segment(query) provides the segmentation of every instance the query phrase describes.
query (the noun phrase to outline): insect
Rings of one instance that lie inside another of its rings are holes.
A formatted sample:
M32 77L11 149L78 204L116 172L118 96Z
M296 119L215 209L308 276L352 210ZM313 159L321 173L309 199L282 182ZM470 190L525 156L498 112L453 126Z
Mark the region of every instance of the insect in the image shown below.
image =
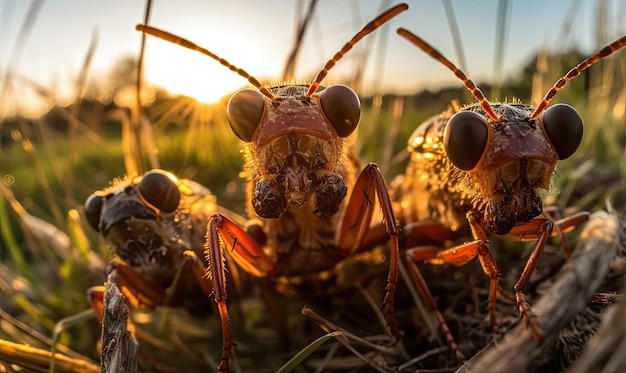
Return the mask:
M213 212L219 211L238 221L242 221L242 217L217 205L215 196L201 185L190 180L177 178L169 172L161 170L151 170L141 176L129 178L105 189L93 193L85 202L85 213L92 228L99 232L115 256L106 270L114 274L119 286L131 306L135 308L151 308L161 305L186 308L193 315L203 316L213 311L206 295L212 292L211 284L204 277L205 266L203 247L206 234L206 222ZM95 309L101 311L103 287L94 287L89 290L89 296ZM238 277L236 267L231 274L233 278Z
M170 173L162 170L151 170L141 176L129 178L113 186L93 193L85 202L85 211L88 222L101 235L116 257L111 261L107 269L133 309L152 308L159 306L182 307L195 316L205 316L214 312L209 296L212 291L211 284L204 276L206 266L203 249L206 232L206 222L211 214L218 211L240 221L235 214L218 206L214 195L201 185L190 180L177 178ZM95 287L88 290L88 295L97 315L102 316L104 287ZM229 273L229 280L238 285L240 281L237 269L233 268ZM232 285L235 290L241 286Z
M204 241L206 221L211 214L217 210L216 199L207 189L190 180L178 179L170 173L160 170L151 170L142 176L129 179L116 185L94 193L85 201L85 211L89 224L100 233L116 257L109 265L109 271L116 270L122 289L131 305L138 307L153 307L157 305L183 306L182 302L200 302L200 305L188 304L187 308L195 313L207 312L205 297L184 297L182 293L186 292L187 282L179 277L188 274L195 264L201 264L195 259L204 257L202 249ZM173 290L168 299L164 289L172 285L179 288ZM191 291L201 291L199 282L191 281L199 287ZM205 273L202 265L200 273Z
M557 220L554 211L542 208L541 191L548 189L557 162L572 155L580 144L583 133L583 120L573 107L564 104L548 105L556 93L588 67L626 45L626 37L619 39L573 68L550 89L537 107L518 103L489 103L483 94L466 75L426 42L405 29L400 28L397 33L453 71L478 102L462 109L454 108L425 122L416 129L409 141L411 157L401 189L398 214L408 236L412 235L413 223L431 222L445 226L454 234L470 228L473 241L446 249L439 247L414 247L407 250L405 255L414 281L435 315L448 342L459 360L463 358L415 262L426 260L438 264L449 263L460 267L477 256L484 271L490 279L488 302L489 320L494 333L499 333L496 317L496 295L503 292L498 283L501 273L490 251L489 234L520 240L535 240L524 268L514 288L518 309L537 339L543 339L543 331L534 318L524 292L549 236L559 234L569 258L569 249L564 232L586 221L588 213L582 212Z
M226 250L240 267L254 276L272 279L283 288L293 289L293 285L319 280L318 273L331 270L345 258L370 248L376 243L391 240L390 261L387 290L383 301L387 321L395 336L399 336L393 315L393 300L398 274L398 230L383 176L375 163L367 164L360 173L361 165L352 148L355 130L360 120L360 102L358 96L348 87L341 85L326 87L320 85L330 69L361 39L409 7L405 3L391 8L366 25L327 63L310 85L263 86L257 79L207 50L175 35L144 25L136 26L139 30L209 56L248 80L258 90L246 89L235 93L230 99L227 110L230 125L235 135L244 141L243 148L250 198L248 208L251 216L257 216L246 228L220 213L213 214L208 220L206 250L209 263L208 276L211 280L222 323L224 346L218 371L228 371L232 345L232 335L226 303L227 292L223 262ZM382 210L385 229L369 232L377 198Z

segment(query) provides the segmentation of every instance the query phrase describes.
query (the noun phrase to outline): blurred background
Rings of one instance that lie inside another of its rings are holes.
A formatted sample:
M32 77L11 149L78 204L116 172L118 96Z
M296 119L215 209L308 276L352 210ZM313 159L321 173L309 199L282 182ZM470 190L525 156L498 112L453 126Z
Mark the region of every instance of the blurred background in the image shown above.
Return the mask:
M410 3L411 10L398 16L384 30L356 47L362 52L352 53L333 72L337 80L356 74L355 67L361 68L362 95L378 93L411 94L424 88L437 90L445 86L455 86L454 77L408 47L402 39L392 35L400 25L416 33L440 50L476 81L502 82L516 76L542 49L558 52L573 50L588 54L624 32L624 2L584 0L540 2L485 1L480 3L430 0ZM133 27L144 19L146 5L141 1L128 2L116 0L104 3L95 1L15 1L5 0L0 10L2 32L0 51L3 74L18 80L3 89L11 91L11 99L4 97L1 108L4 115L27 114L38 116L50 108L52 98L65 106L75 99L75 85L89 50L94 49L86 72L85 93L107 101L121 82L111 80L111 74L119 71L128 60L137 58L141 36ZM284 80L285 61L298 41L299 53L292 78L308 81L350 36L374 15L394 3L390 1L318 1L314 3L310 18L301 39L295 38L300 24L311 8L307 1L284 2L273 0L263 2L241 1L220 2L186 0L178 2L155 1L151 8L150 23L191 40L207 48L266 82ZM219 64L197 54L158 40L151 40L146 51L145 79L171 92L184 94L205 102L214 102L245 83L235 74L227 74ZM32 80L54 92L54 97L45 99L23 80ZM363 53L372 55L363 66L358 65Z
M221 204L243 214L246 196L240 175L242 164L238 141L225 120L225 109L230 93L248 85L244 79L203 55L149 36L142 50L142 35L134 29L147 18L149 24L191 40L257 77L264 84L311 81L322 67L365 23L397 2L387 1L176 1L33 1L1 0L0 5L0 284L0 338L40 345L32 336L33 330L49 337L57 321L88 309L85 290L104 281L104 266L111 256L85 223L82 208L86 196L107 186L116 178L158 167L211 188ZM390 181L406 166L406 143L412 131L426 118L442 112L453 99L468 105L474 101L450 71L395 34L397 27L404 27L428 41L464 71L493 101L519 100L535 104L556 80L585 58L626 33L626 0L523 1L425 1L408 1L411 8L362 41L331 71L324 84L347 83L361 95L363 108L358 147L362 160L377 162ZM603 209L605 197L611 197L623 212L623 186L626 101L624 50L590 68L555 96L554 102L566 102L576 107L586 121L583 145L572 158L560 163L554 187L547 197L564 206L574 204L584 209ZM62 342L94 359L96 355L97 322L92 319L77 331L62 334ZM143 89L137 94L138 81Z

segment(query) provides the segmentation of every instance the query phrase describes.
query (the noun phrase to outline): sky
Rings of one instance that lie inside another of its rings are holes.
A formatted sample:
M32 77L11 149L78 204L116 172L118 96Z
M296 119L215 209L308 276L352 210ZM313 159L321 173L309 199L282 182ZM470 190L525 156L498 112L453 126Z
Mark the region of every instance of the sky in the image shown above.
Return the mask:
M93 38L97 34L97 43L88 79L104 79L115 63L125 56L137 56L142 35L135 30L135 24L143 23L146 1L114 0L0 0L0 77L6 91L7 73L34 81L53 92L57 103L74 97L73 87ZM153 0L149 24L193 41L248 72L266 84L283 81L281 74L294 41L297 21L309 5L307 1L267 0L216 0ZM432 89L460 84L450 71L398 36L394 30L404 27L428 41L456 64L461 66L442 0L408 0L409 9L389 22L387 26L367 37L333 69L324 83L342 82L345 76L353 71L364 50L371 49L361 94L384 93L413 93L426 88ZM503 78L513 76L542 47L551 49L574 47L589 55L606 43L626 33L626 0L511 0L509 4L503 54ZM171 91L195 97L203 101L213 101L247 84L245 80L209 58L149 36L145 58L146 79ZM374 17L399 1L345 0L320 0L310 28L306 32L296 70L297 82L309 82L327 61L359 30ZM458 26L467 64L464 70L475 82L490 81L494 78L498 9L499 0L446 0L452 7ZM5 98L0 115L12 110L24 111L33 110L36 96L22 80L14 80L10 90L12 101ZM40 5L33 27L26 33L20 34L26 16L33 3ZM602 6L609 10L598 29L599 10ZM606 34L598 38L599 28ZM571 25L569 33L562 31Z

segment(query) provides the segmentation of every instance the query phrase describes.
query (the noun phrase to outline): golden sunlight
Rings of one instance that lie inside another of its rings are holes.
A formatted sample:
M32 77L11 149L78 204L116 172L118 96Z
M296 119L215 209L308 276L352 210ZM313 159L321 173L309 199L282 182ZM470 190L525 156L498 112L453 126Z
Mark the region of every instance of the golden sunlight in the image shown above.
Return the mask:
M240 88L247 86L247 80L218 62L208 57L174 44L154 39L149 42L144 59L145 63L145 78L150 82L160 86L172 93L185 95L206 103L213 103L218 101L223 97ZM229 55L223 57L231 62L237 64L239 60L249 62L250 66L237 66L246 70L251 74L261 70L254 64L259 62L253 58L256 52L249 50L239 50L228 46L225 41L217 41L216 45L209 47L214 49L228 51Z

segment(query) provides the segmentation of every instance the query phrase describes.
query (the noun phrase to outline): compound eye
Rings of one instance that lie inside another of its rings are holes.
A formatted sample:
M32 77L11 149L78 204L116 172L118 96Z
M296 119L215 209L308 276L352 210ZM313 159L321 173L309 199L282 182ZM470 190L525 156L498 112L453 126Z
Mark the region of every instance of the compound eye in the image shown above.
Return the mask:
M489 126L482 115L472 111L460 111L451 117L446 125L444 133L444 148L448 157L453 164L458 168L465 171L469 171L475 168L482 157L486 149L489 136Z
M93 229L99 232L100 231L99 227L102 209L104 203L105 197L96 194L92 194L86 199L84 206L86 217L89 224Z
M348 137L356 128L360 119L360 114L361 108L359 99L355 92L347 86L340 85L336 85L327 88L320 92L320 97L321 109L339 136L343 138Z
M250 142L254 133L262 118L264 113L265 103L265 96L256 90L248 89L236 92L230 99L227 108L227 116L231 128L237 137L246 142Z
M558 154L561 160L568 158L576 151L581 142L583 134L583 124L582 119L575 109L569 105L565 104L558 104L550 107L546 110L543 116L543 126L549 140Z
M138 186L138 191L141 199L151 207L165 213L170 213L175 211L179 204L180 200L180 192L177 185L177 179L171 174L162 170L152 170L145 174Z

